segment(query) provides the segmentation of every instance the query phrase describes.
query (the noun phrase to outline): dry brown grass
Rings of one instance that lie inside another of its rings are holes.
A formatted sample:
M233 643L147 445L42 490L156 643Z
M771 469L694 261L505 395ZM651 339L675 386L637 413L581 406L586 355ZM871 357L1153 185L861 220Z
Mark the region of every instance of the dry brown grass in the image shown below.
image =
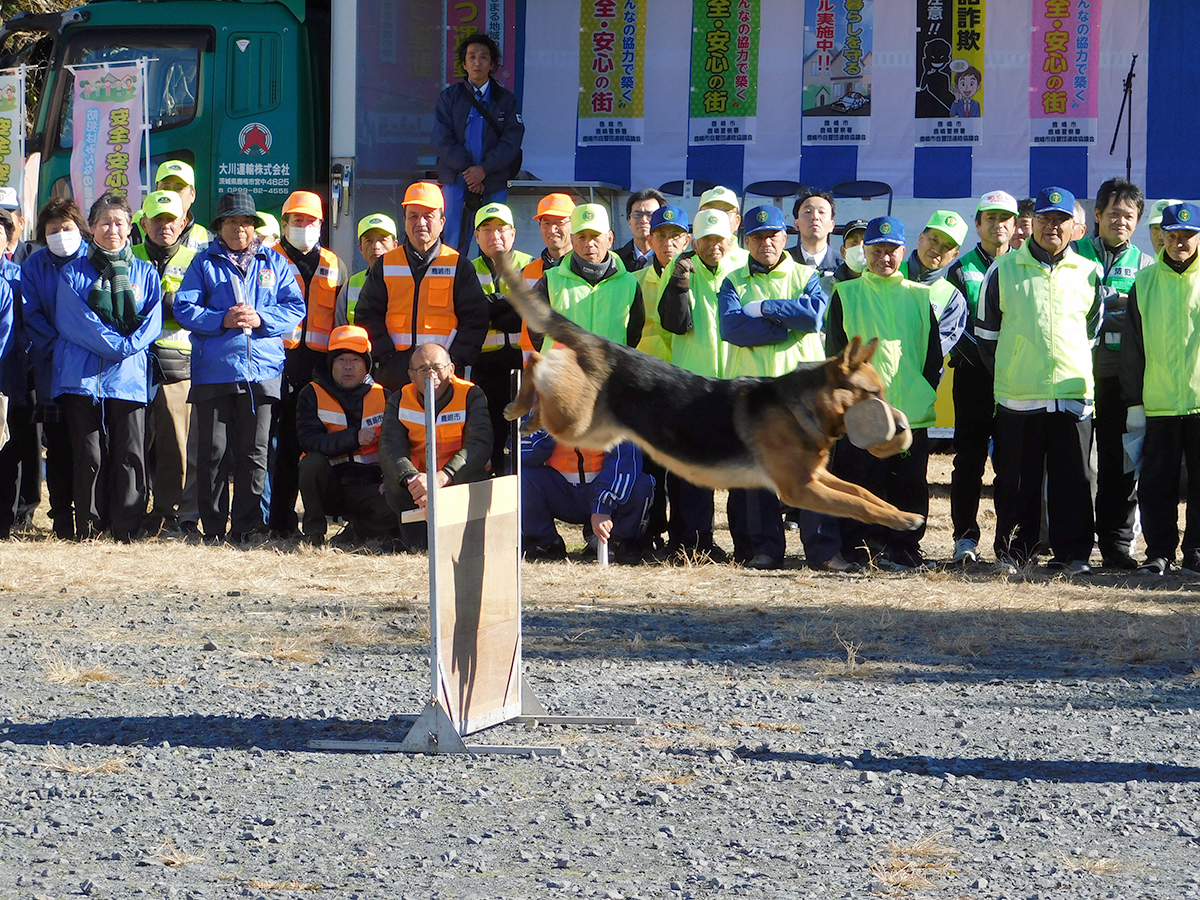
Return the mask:
M191 853L176 846L173 840L168 839L154 851L154 856L163 866L175 868L180 867L205 860L204 856Z
M869 865L871 874L890 889L889 893L898 896L906 892L933 888L937 878L953 875L957 872L949 861L959 855L957 850L944 843L940 834L926 835L909 845L889 844L888 849L891 855L887 860Z
M44 670L44 680L53 684L71 686L113 681L117 680L117 676L104 666L97 665L81 669L59 654L49 654L40 657Z
M1074 870L1097 875L1110 875L1117 874L1126 870L1127 866L1115 859L1103 857L1082 857L1062 852L1057 859L1064 865Z
M252 879L245 883L245 887L265 891L320 891L326 889L322 884L303 882L295 878L290 878L284 880L274 881L262 879Z
M732 720L725 723L732 727L745 727L774 732L799 733L804 731L803 726L793 723L759 721L751 722L739 720Z
M936 832L921 837L916 841L909 845L888 844L888 851L895 855L922 858L953 858L959 855L958 851L943 841L943 834Z
M88 776L96 774L110 775L124 773L127 769L126 757L113 757L94 764L83 764L71 762L62 751L54 747L48 746L45 750L44 759L33 764L60 773Z
M271 658L278 662L309 664L318 662L323 658L321 654L312 649L314 639L310 636L299 636L294 638L278 639L273 642L270 653Z

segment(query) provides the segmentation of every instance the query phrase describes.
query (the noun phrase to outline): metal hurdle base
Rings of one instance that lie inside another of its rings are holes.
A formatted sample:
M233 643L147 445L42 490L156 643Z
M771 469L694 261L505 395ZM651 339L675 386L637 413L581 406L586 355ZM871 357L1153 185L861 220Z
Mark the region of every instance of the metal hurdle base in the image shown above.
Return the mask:
M476 754L499 754L538 757L558 757L563 755L563 747L477 744L467 744L459 734L449 716L438 702L431 700L401 741L375 740L338 740L318 739L307 742L308 749L371 753L387 753L391 752L431 754L461 753ZM522 713L500 724L523 724L530 727L542 725L618 725L633 726L641 724L639 717L566 716L549 714L531 689L526 678L522 675Z

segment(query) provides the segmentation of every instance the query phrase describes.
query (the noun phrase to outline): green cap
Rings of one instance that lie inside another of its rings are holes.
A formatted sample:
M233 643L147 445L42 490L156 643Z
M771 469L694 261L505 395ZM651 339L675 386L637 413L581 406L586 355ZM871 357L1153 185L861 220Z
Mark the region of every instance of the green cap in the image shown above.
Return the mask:
M176 177L185 182L188 186L195 187L195 177L193 167L187 163L180 160L168 160L158 167L155 178L156 185L167 177Z
M1147 221L1147 226L1158 225L1161 227L1161 223L1163 218L1163 212L1168 206L1175 205L1182 203L1184 201L1173 199L1163 199L1155 202L1151 208L1150 215Z
M184 214L182 199L178 193L164 190L151 192L144 200L141 209L145 217L154 218L163 215L169 215L173 218L181 218Z
M375 229L379 229L384 231L394 237L398 236L397 226L394 220L390 217L381 213L373 213L359 220L357 231L357 235L360 240L366 232Z
M270 236L279 237L281 234L280 226L277 218L269 213L260 212L259 217L263 220L263 224L256 228L256 233L265 236Z
M498 219L510 226L515 227L515 221L511 210L506 204L493 202L487 204L478 210L475 216L474 223L474 228L479 228L483 222L489 219Z
M599 204L591 203L577 206L571 213L571 233L575 234L587 230L605 233L611 231L609 216L605 207Z
M968 232L968 226L963 217L953 211L943 210L937 210L932 214L924 229L935 229L948 237L960 247Z

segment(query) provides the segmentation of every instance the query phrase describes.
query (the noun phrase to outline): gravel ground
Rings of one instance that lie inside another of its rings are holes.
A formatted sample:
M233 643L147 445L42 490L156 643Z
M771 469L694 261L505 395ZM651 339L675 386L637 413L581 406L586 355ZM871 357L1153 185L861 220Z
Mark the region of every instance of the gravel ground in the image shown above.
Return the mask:
M61 548L62 561L24 580L13 569L30 563L10 544L0 556L0 898L321 896L360 898L662 897L1200 898L1200 679L1195 584L1174 581L1153 591L1099 577L1080 584L1029 573L1011 581L942 574L846 579L803 572L749 573L727 567L610 569L574 564L526 566L525 660L528 679L551 713L641 716L640 726L498 727L471 741L562 747L563 757L368 755L309 751L311 738L399 738L428 691L424 566L397 558L361 559L326 550L289 554L196 547L122 548L99 545ZM343 560L378 573L375 594L330 567ZM207 572L240 589L200 591L188 584Z

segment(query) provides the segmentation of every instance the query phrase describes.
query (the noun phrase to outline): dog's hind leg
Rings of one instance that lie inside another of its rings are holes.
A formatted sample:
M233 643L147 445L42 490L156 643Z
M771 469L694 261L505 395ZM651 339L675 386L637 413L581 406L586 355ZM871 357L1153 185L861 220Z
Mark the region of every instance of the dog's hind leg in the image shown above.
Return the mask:
M504 417L509 421L514 421L531 412L536 402L536 390L533 376L534 368L541 359L541 355L534 350L526 364L522 375L520 387L516 396L504 409Z

